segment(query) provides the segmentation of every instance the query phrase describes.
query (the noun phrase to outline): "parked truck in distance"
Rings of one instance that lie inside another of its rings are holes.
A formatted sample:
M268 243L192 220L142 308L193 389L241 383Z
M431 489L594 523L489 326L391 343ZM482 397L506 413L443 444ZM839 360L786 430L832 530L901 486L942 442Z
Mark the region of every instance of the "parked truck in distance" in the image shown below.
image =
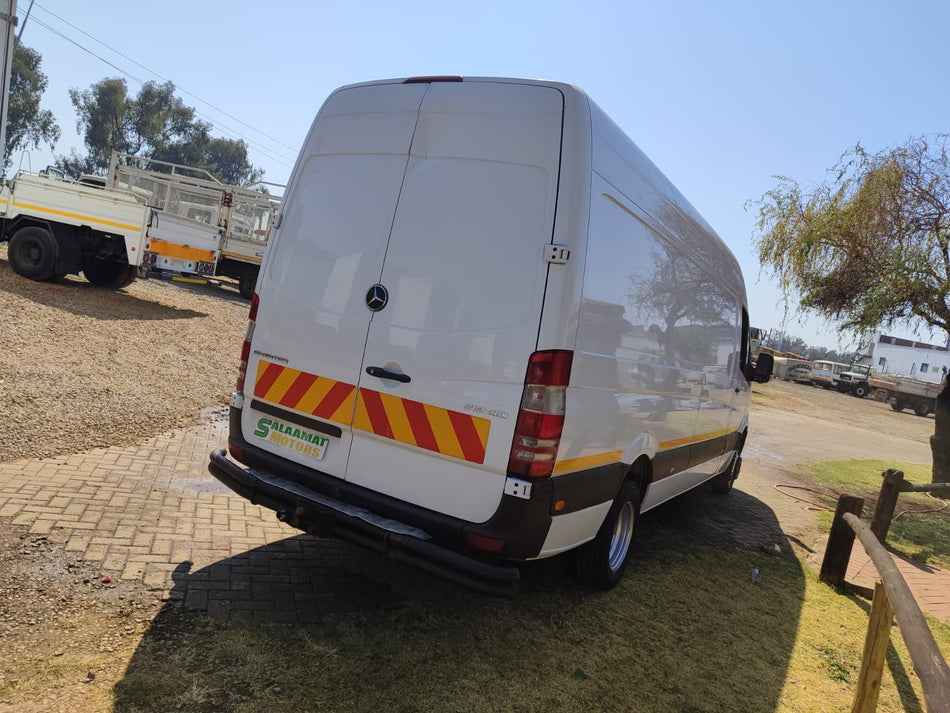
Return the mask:
M817 360L812 363L811 379L811 383L816 386L820 386L827 389L838 388L840 375L850 369L850 364L843 363L825 360Z
M240 293L249 300L253 293L272 221L280 204L281 196L266 192L271 188L284 189L281 185L259 182L246 187L224 184L205 170L173 163L113 152L106 184L113 189L125 187L148 196L148 204L155 212L150 226L143 265L152 274L190 275L200 279L220 275L238 279Z
M855 396L861 398L867 397L870 393L871 388L869 383L870 373L870 366L865 364L852 363L848 371L842 372L838 375L837 389L843 393L850 393Z
M65 180L62 172L52 168L36 173L20 170L14 179L4 182L0 188L0 241L9 241L8 258L11 268L19 275L37 281L53 281L70 274L83 274L89 282L101 287L116 289L126 286L135 279L138 267L142 264L150 210L143 199L132 192L115 189L108 190Z
M910 407L916 415L924 417L936 410L936 398L942 390L943 386L937 383L931 382L908 376L884 373L872 376L869 381L875 397L879 400L888 402L893 410L900 411Z

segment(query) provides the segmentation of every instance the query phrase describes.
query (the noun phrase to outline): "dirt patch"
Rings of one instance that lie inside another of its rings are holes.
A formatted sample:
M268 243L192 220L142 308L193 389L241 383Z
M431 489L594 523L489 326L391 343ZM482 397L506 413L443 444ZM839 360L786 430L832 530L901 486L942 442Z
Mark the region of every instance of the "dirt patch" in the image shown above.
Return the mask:
M773 379L766 385L755 385L755 406L770 409L776 409L788 414L796 414L813 417L839 424L847 424L877 434L884 434L929 445L929 437L934 434L934 416L919 417L908 410L896 412L886 403L870 398L862 399L835 391L794 382Z
M238 296L234 285L188 287L160 280L138 280L120 291L98 289L76 275L55 283L37 283L15 275L6 260L7 245L0 247L0 302L0 411L4 416L4 427L0 431L0 461L73 453L96 447L133 444L174 427L188 424L199 407L226 403L235 380L249 303Z
M30 535L5 528L0 531L0 639L7 664L0 668L0 710L13 710L5 700L16 697L19 712L100 711L110 707L112 685L121 675L141 636L161 607L162 593L150 592L128 582L119 583L105 577L90 564L70 555L61 544L41 535Z

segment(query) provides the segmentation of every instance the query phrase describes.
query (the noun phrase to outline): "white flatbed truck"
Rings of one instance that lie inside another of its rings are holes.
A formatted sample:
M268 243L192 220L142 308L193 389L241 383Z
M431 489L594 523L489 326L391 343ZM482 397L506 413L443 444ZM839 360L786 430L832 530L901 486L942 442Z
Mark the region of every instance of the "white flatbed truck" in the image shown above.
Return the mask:
M942 390L942 384L931 382L908 376L892 374L879 374L869 380L871 386L874 390L874 396L879 400L888 402L894 411L901 411L907 408L912 409L917 416L925 417L936 410L936 398Z
M116 289L126 286L134 280L145 253L146 232L151 211L145 203L130 192L103 189L63 180L61 172L49 169L36 174L21 170L13 180L4 182L0 188L0 240L9 241L8 259L12 269L21 276L38 281L51 281L82 272L88 281L100 287Z
M247 187L224 184L202 169L115 152L112 157L106 184L114 189L129 188L147 195L154 214L148 232L144 267L152 274L188 275L201 279L221 275L237 279L242 296L251 299L264 252L271 223L280 203L280 196L258 190L261 186L284 188L280 185L261 182Z

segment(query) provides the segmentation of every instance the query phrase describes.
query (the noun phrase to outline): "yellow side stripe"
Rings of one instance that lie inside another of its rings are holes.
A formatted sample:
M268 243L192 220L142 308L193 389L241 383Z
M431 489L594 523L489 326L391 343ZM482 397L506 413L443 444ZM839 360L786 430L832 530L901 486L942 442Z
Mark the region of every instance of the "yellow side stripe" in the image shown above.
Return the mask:
M724 436L734 432L734 429L726 429L687 437L660 442L658 445L659 450L666 450L672 448L688 445Z
M559 461L555 464L554 473L559 474L592 468L613 463L620 461L622 454L621 450L609 452Z
M76 219L110 226L132 231L141 232L142 226L129 225L78 214L17 202L13 202L15 207L38 211Z
M615 463L620 461L622 457L622 450L613 451L558 461L554 468L554 474L558 475ZM658 444L659 451L663 451L724 436L734 432L734 429L723 429L718 431L683 438L667 440Z

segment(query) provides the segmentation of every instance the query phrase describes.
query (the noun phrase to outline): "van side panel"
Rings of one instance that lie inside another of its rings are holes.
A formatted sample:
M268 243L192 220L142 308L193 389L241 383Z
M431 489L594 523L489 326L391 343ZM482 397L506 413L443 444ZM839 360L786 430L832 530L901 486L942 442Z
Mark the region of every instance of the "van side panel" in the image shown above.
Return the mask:
M592 176L590 190L590 218L583 268L583 289L565 424L555 476L586 470L607 463L632 463L640 454L651 458L653 479L642 506L644 510L706 480L721 470L737 441L736 431L748 407L745 381L739 372L740 314L746 298L737 262L697 212L642 153L599 109L592 104ZM551 538L559 529L556 517Z

